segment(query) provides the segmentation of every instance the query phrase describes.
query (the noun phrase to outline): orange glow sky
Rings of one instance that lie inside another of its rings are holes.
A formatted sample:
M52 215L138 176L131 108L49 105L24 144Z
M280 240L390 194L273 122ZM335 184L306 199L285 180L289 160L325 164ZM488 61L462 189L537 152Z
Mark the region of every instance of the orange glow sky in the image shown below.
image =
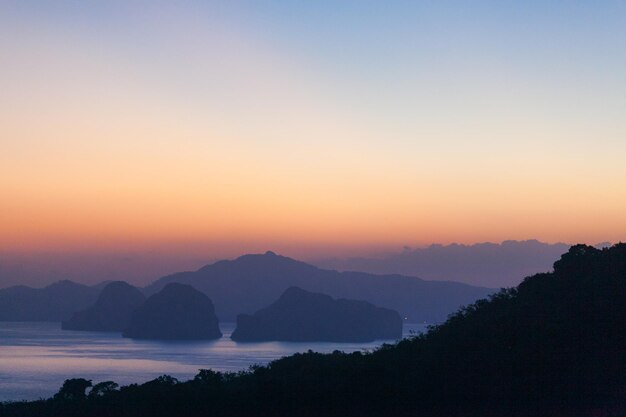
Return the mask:
M222 256L272 249L294 256L352 254L370 250L433 243L496 241L534 238L550 242L617 242L626 238L626 50L625 7L609 2L590 11L580 5L480 6L470 9L402 1L386 9L349 1L336 10L332 3L316 2L299 10L285 4L179 3L174 7L158 3L108 2L87 5L8 1L0 7L0 252L150 249L208 252Z

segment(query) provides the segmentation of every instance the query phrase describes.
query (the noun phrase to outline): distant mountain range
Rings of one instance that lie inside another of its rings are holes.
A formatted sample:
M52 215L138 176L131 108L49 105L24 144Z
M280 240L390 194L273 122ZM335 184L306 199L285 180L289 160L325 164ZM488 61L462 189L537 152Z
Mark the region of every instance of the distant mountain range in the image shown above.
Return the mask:
M414 277L395 275L377 275L360 272L340 272L324 269L267 251L265 254L245 255L233 260L220 261L193 272L183 272L163 277L144 289L148 295L160 290L166 283L175 282L188 284L208 295L214 303L217 314L221 321L234 321L239 313L251 314L275 301L289 287L296 286L308 291L326 294L332 297L367 301L378 306L394 309L410 321L440 322L460 306L471 303L492 293L492 289L468 285L455 282L427 281Z
M233 260L220 261L191 272L181 272L163 277L142 290L148 296L160 291L166 284L173 282L188 284L208 295L214 303L217 316L221 321L235 321L238 314L251 314L271 304L289 287L296 286L308 291L323 293L332 297L367 301L378 306L394 309L409 321L418 322L440 322L460 306L471 303L492 293L492 289L454 282L428 281L413 277L397 275L377 275L360 272L340 272L324 269L267 251L267 254L245 255ZM0 290L0 321L67 321L74 312L85 309L94 304L104 284L89 287L68 281L63 281L41 289L18 286Z
M0 321L61 321L69 319L73 313L91 306L97 299L106 282L93 286L87 286L70 281L64 280L39 289L23 286L14 286L0 290Z
M469 245L457 244L443 245L435 244L422 248L405 248L403 252L369 257L362 257L323 259L311 262L319 267L337 270L353 270L379 274L400 274L420 277L430 280L449 280L496 288L515 286L525 277L533 274L550 270L554 262L569 249L570 245L565 243L548 244L535 240L518 241L508 240L501 243L481 243ZM610 243L600 243L595 247L607 247Z
M486 287L497 288L517 285L523 277L538 272L548 270L561 254L567 251L570 245L564 243L548 244L536 240L518 241L509 240L501 243L456 244L442 245L436 244L426 247L379 251L365 256L328 258L308 257L302 260L321 268L343 271L359 271L377 274L399 274L418 277L428 280L450 280ZM181 271L194 271L206 264L221 259L205 256L211 249L203 250L191 247L188 252L130 251L115 253L76 252L66 253L13 253L0 251L0 288L16 285L28 285L37 288L60 280L67 279L89 285L93 285L104 280L124 280L136 286L149 285L154 279ZM605 243L595 247L609 245Z
M0 415L10 417L37 416L76 416L105 417L117 416L152 417L179 415L278 416L331 416L360 417L399 416L446 417L505 416L509 417L552 416L625 417L626 411L626 244L618 244L609 249L600 250L584 245L575 245L554 264L553 271L528 277L517 287L501 290L488 300L481 300L452 314L446 322L430 329L426 334L383 346L371 352L298 353L236 374L226 374L203 368L193 379L181 383L167 374L140 385L135 384L120 389L111 381L96 384L86 396L92 381L80 378L66 380L53 399L0 404Z

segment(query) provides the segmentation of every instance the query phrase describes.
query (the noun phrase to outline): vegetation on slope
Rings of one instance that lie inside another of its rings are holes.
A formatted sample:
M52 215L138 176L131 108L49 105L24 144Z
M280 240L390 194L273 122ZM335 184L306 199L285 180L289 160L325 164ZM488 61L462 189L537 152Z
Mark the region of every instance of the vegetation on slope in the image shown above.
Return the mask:
M96 386L85 396L89 381L70 379L53 399L5 405L0 410L6 416L381 416L618 416L626 414L626 244L620 244L603 250L583 245L574 246L554 264L554 271L526 278L517 288L503 290L489 298L465 307L425 334L385 346L371 353L296 354L237 374L223 374L204 369L192 380L183 382L164 376L144 384L118 388L112 383Z

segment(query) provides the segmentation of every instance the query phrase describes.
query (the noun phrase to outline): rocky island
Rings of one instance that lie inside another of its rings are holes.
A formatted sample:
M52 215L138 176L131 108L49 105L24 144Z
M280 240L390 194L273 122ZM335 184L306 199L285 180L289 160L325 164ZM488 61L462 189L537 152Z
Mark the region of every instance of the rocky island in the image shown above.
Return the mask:
M128 327L123 333L124 337L140 339L178 340L199 340L216 339L222 336L212 301L204 294L188 285L174 283L170 283L159 292L148 298L143 305L134 312Z
M265 341L295 341L362 342L400 338L402 334L402 321L400 315L394 310L378 307L366 301L340 299L336 300L325 294L309 292L298 287L289 287L276 302L252 315L242 314L237 317L237 326L231 337L235 341L242 342Z
M121 332L129 325L130 319L133 313L145 300L144 295L135 287L123 281L116 281L108 284L103 288L97 300L94 305L86 309L74 313L70 319L62 322L62 330L98 331Z

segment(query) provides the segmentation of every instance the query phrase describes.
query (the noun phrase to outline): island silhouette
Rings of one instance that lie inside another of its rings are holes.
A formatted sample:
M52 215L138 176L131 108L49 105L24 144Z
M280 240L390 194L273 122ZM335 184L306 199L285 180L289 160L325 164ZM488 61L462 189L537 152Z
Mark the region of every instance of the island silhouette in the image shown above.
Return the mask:
M459 307L491 294L497 290L449 281L429 281L414 277L398 275L380 275L358 272L328 270L270 252L263 254L249 254L230 260L219 261L194 271L181 272L160 278L140 291L147 297L158 292L169 283L179 283L189 285L210 297L214 305L217 316L223 321L234 322L239 314L252 314L277 300L287 288L295 286L311 292L323 293L332 297L366 301L377 306L395 310L408 322L440 322ZM69 321L73 314L93 306L107 282L93 286L87 286L67 281L63 281L41 289L36 289L22 286L0 289L0 321Z
M81 378L68 379L53 398L27 402L2 403L0 414L7 417L28 416L111 416L160 417L180 415L259 416L431 416L595 416L620 417L626 410L626 243L600 250L586 245L575 245L555 263L552 271L527 277L518 287L506 289L460 309L442 324L431 327L427 333L385 345L372 352L322 354L313 352L297 354L236 373L222 373L207 369L200 370L193 380L184 381L165 375L143 384L119 387L112 381L94 382Z
M136 309L144 303L145 297L139 289L123 281L116 281L108 284L103 288L95 304L87 309L74 313L70 319L62 322L62 329L67 330L102 331L115 332L120 332L126 329L130 323L131 318Z
M402 319L396 311L378 307L364 301L340 299L336 300L325 294L309 292L297 287L290 287L271 305L251 315L243 314L238 316L236 328L230 337L234 340L240 342L265 341L292 341L296 342L315 341L342 342L367 342L376 340L399 339L402 334Z
M139 339L175 340L198 340L217 339L222 336L213 303L206 295L190 286L176 283L170 283L157 293L149 297L131 316L129 325L123 332L124 337Z

